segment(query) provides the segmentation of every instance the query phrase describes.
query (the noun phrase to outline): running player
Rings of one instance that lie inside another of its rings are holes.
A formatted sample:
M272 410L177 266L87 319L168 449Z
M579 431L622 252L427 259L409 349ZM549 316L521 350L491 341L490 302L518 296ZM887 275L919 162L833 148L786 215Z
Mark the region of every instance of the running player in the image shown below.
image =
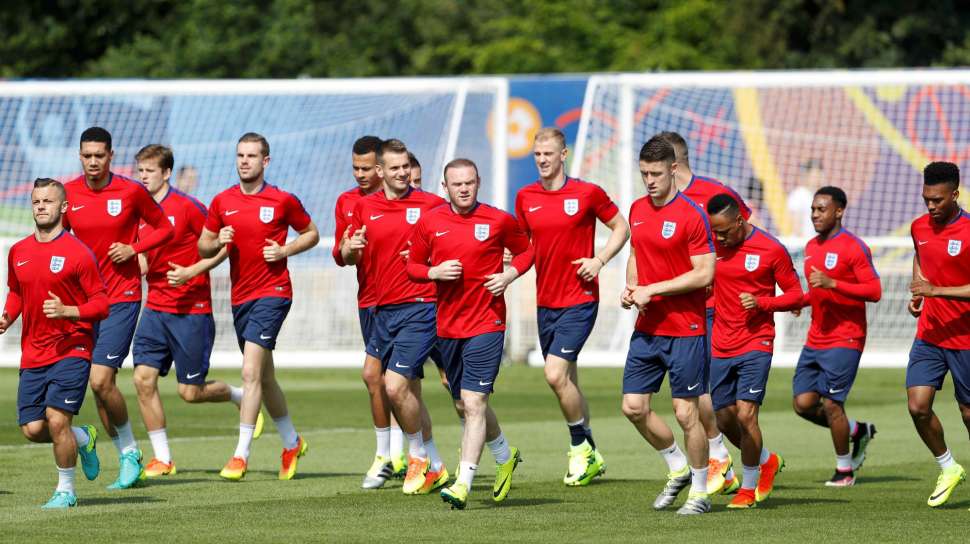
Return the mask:
M109 316L98 324L96 331L97 342L91 355L90 383L103 425L117 448L120 457L118 478L108 488L119 489L131 487L142 474L142 454L137 446L129 420L126 402L116 384L116 376L129 352L141 303L141 277L137 254L158 248L172 238L173 228L161 209L142 184L112 173L110 168L113 155L111 134L103 128L91 127L83 132L80 139L80 157L84 173L65 185L69 205L63 216L64 227L72 231L97 257L101 274L105 281L110 308ZM138 238L138 229L141 222L153 227L151 234Z
M597 185L566 176L564 169L567 152L564 134L557 128L543 128L536 133L533 152L540 179L520 190L516 196L515 213L520 225L530 238L535 250L538 334L545 363L545 378L557 398L568 428L571 442L568 467L563 480L567 486L584 486L606 470L605 463L593 440L588 405L578 382L578 357L595 324L599 302L598 275L607 262L617 254L629 238L629 225L605 191ZM597 219L612 230L604 249L594 254Z
M706 350L704 310L705 290L711 283L714 272L714 251L706 215L697 205L679 193L674 182L677 166L674 148L658 135L644 144L639 154L639 169L648 194L632 203L629 219L632 233L631 252L627 265L627 285L621 297L621 305L626 308L637 307L639 313L625 365L623 380L623 412L648 443L661 454L668 466L668 481L652 506L659 510L670 506L685 487L692 486L688 499L677 513L686 515L710 512L710 503L707 492L708 442L698 418L698 398L707 388L708 364ZM675 416L684 433L687 456L680 450L669 427L651 408L651 396L658 392L665 376L669 371Z
M407 460L403 452L403 434L390 412L390 405L385 392L380 359L366 353L362 371L362 378L367 388L376 437L376 453L371 466L364 476L362 487L366 489L380 488L393 475L403 476L407 468ZM360 199L381 190L382 180L377 168L377 155L382 141L376 136L363 136L355 141L352 150L352 169L357 186L343 193L338 197L335 208L335 243L331 255L338 266L346 266L341 253L342 247L353 233L351 222L354 208ZM362 252L356 264L356 271L358 283L358 315L365 348L373 335L377 298L369 252Z
M970 321L966 317L970 311L970 250L964 251L970 247L970 217L958 204L960 173L957 165L947 162L934 162L925 167L922 194L928 213L916 219L912 225L912 236L916 252L913 265L912 298L909 307L912 314L918 318L917 332L910 354L906 380L909 410L917 431L941 468L936 487L926 503L933 508L946 503L955 487L966 479L966 471L954 459L944 440L943 428L933 409L936 391L941 389L947 372L951 374L956 398L965 426L970 430Z
M139 255L148 287L148 297L137 326L133 344L134 380L141 414L155 455L145 466L145 476L150 478L175 474L177 469L172 458L167 436L166 420L158 388L158 377L167 375L174 361L180 398L190 403L231 401L238 407L243 395L242 388L232 386L220 381L207 381L209 361L215 335L208 271L226 259L226 251L222 250L213 258L199 260L197 242L206 218L206 209L199 201L169 185L174 162L171 148L155 144L142 148L135 156L139 179L162 209L176 231L173 240L160 248ZM138 236L150 235L151 227L143 223ZM254 438L261 433L262 417L260 413Z
M343 261L354 265L364 253L370 253L371 273L368 279L376 285L377 298L375 331L367 347L367 353L381 361L386 392L398 421L409 441L409 464L402 489L405 494L427 494L447 483L448 473L434 443L430 416L421 396L423 366L435 343L435 286L413 282L406 274L406 263L400 254L406 250L413 226L424 213L445 203L440 197L410 187L410 165L407 148L402 141L391 139L383 142L378 153L378 169L383 179L383 190L361 199L355 206L351 222L354 234L342 249Z
M713 403L720 429L732 442L740 444L743 472L741 486L728 508L749 508L766 499L772 491L776 474L785 466L780 456L765 449L758 421L759 408L764 398L772 357L775 332L773 312L801 308L803 293L790 256L784 246L768 233L748 223L741 212L739 203L729 194L720 194L713 197L708 203L711 228L716 240L717 256L714 287L715 295L715 310L710 377ZM776 283L784 292L775 297Z
M237 340L243 356L242 367L243 395L240 405L239 439L233 455L219 475L232 481L244 478L261 403L265 405L275 423L283 444L279 480L291 480L296 472L298 460L307 451L307 443L296 431L287 408L285 396L276 379L272 352L276 345L276 340L291 305L292 288L286 259L310 249L319 242L319 232L298 198L266 182L264 169L270 164L270 148L266 139L257 133L245 133L236 145L236 164L240 183L214 196L198 244L199 253L204 258L213 258L225 247L230 258L231 302ZM287 231L291 227L299 233L296 239L286 243Z
M51 179L36 179L30 196L35 224L34 233L13 245L9 253L7 278L9 291L0 321L0 334L4 333L22 312L21 357L18 396L18 420L22 433L30 442L51 443L59 479L53 496L42 508L57 509L77 506L74 482L76 459L80 453L84 475L91 481L99 475L100 465L96 452L97 433L93 425L72 428L72 419L81 409L87 387L91 354L94 344L93 322L108 317L109 308L104 283L98 270L98 264L90 250L62 228L61 217L69 205L63 185Z
M439 308L437 324L438 346L443 358L453 398L462 404L465 416L459 469L455 483L441 491L442 499L458 509L465 509L484 444L488 445L496 461L496 477L493 487L493 501L500 502L506 498L511 487L513 471L521 459L518 449L509 445L488 402L498 374L503 354L506 311L504 292L508 285L531 268L534 252L527 237L510 214L478 202L477 196L481 183L476 165L468 159L454 159L445 166L443 178L451 204L436 208L422 218L414 230L407 274L415 281L435 281ZM513 255L511 266L503 271L503 254L506 247Z
M678 190L704 210L711 198L719 194L727 194L735 198L745 219L752 222L752 211L732 188L711 177L695 175L691 169L687 141L677 132L661 132L660 136L674 147L678 167L675 173L675 180ZM704 427L709 443L709 456L708 489L710 494L725 493L732 493L740 487L740 481L735 476L731 456L724 442L724 437L718 428L709 391L705 391L699 398L700 420ZM706 300L707 340L708 357L710 357L711 341L711 333L713 328L714 308L713 286L710 286Z
M872 261L871 251L865 243L842 226L842 219L847 203L846 193L838 187L821 187L815 194L812 205L812 222L818 235L806 244L804 275L808 278L809 290L801 304L812 308L811 323L806 342L798 361L793 380L793 405L796 413L811 422L830 429L836 456L836 471L826 486L841 487L855 485L855 472L863 463L867 446L876 433L875 425L846 417L844 404L855 379L865 342L867 329L866 302L879 302L882 290L880 279Z

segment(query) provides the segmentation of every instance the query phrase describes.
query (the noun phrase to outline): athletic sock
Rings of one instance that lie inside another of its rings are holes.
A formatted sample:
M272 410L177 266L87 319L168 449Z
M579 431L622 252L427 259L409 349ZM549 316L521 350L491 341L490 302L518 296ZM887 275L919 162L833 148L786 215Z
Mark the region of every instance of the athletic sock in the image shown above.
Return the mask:
M588 424L584 423L583 427L586 434L586 438L589 442L591 446L595 451L596 445L592 433L591 428Z
M456 479L457 481L466 485L466 489L471 490L473 480L475 476L478 466L474 464L460 461L458 474Z
M743 465L743 471L741 488L752 490L756 488L760 475L760 466L751 467Z
M852 472L852 457L851 453L843 455L836 454L836 466L837 471L842 472Z
M74 435L79 449L87 446L90 441L90 437L87 432L82 427L72 426L72 432Z
M709 457L722 462L728 460L729 456L729 452L723 441L723 434L719 433L715 438L709 440Z
M567 423L570 435L572 446L578 446L587 440L587 434L584 425L585 420L582 418L577 421Z
M424 447L429 459L429 469L433 471L437 471L441 470L443 463L435 444L433 438L424 441Z
M391 429L388 427L380 428L375 426L376 442L376 455L381 457L390 458L390 451Z
M511 457L511 453L509 445L503 433L500 432L499 436L494 440L487 442L487 444L497 464L503 464L509 461Z
M765 464L769 460L771 453L770 451L763 447L760 456L759 465L761 465Z
M148 435L151 442L154 453L154 457L165 464L171 463L171 455L169 447L166 428L162 428L157 430L148 432Z
M736 476L735 472L731 466L725 474L724 477L726 481L730 481L734 479Z
M405 434L398 426L390 426L390 454L392 458L396 459L404 455L404 438Z
M230 393L230 399L232 403L239 407L242 401L243 397L243 388L229 385Z
M854 438L857 434L859 430L859 426L856 420L849 418L848 421L849 433L851 438Z
M299 438L291 419L288 414L278 418L273 419L282 442L285 449L291 449L297 447L299 442Z
M239 423L239 437L234 455L234 457L239 457L248 460L250 453L250 446L252 441L255 428L255 425Z
M935 458L941 469L945 470L955 465L955 461L949 449L947 449L943 454Z
M681 472L687 465L687 459L675 441L673 445L665 449L659 451L664 460L667 464L670 473L674 473Z
M427 458L427 452L425 448L422 436L422 432L420 430L416 433L412 434L407 434L407 438L409 443L409 456L413 458L420 458L424 459Z
M58 483L56 488L56 492L67 492L74 493L74 483L75 467L63 468L57 466L58 478Z
M112 440L118 450L119 455L129 451L133 451L137 450L137 444L134 437L130 422L130 420L122 425L116 425L117 439L113 438Z
M705 466L699 469L692 467L690 468L691 474L691 493L694 494L699 493L707 495L708 466Z

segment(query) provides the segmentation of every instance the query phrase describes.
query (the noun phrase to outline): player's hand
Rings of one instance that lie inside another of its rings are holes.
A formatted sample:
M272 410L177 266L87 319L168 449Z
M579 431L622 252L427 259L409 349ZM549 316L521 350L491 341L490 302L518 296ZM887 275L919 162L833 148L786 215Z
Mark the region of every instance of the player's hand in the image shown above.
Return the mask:
M234 236L234 228L231 226L226 226L221 228L218 234L218 240L220 245L224 246L229 244L233 242Z
M798 309L791 310L790 314L791 313L794 317L800 317L802 310L801 308L796 308Z
M429 268L428 275L429 279L437 281L453 281L459 278L462 273L462 266L459 260L454 259L445 261L436 266Z
M503 264L506 265L510 265L513 258L513 256L511 252L508 248L504 248L503 257Z
M124 263L137 254L130 245L118 242L114 242L109 246L108 255L113 262L117 264Z
M167 262L171 269L166 274L169 285L174 286L181 286L194 277L188 268L169 261Z
M3 312L0 316L0 335L4 334L9 327L11 323L11 321L7 313Z
M275 262L283 260L287 258L285 246L282 246L272 239L264 239L267 245L263 247L263 255L266 262Z
M582 258L572 261L571 264L578 265L577 274L582 280L589 282L594 280L598 275L604 265L598 258L594 257L590 258Z
M634 304L640 312L644 312L647 306L652 298L652 294L648 288L643 286L641 286L633 289L631 296Z
M399 252L399 255L404 259L402 260L408 261L411 243L412 242L408 241L407 242L408 249L402 250L404 251Z
M935 296L935 286L930 283L925 279L921 277L921 278L913 280L910 285L910 291L913 296L922 298L925 297L931 297Z
M484 285L487 290L495 297L502 296L507 287L518 277L518 271L514 268L510 267L501 273L496 273L486 276L487 281Z
M620 299L621 307L625 309L630 309L634 305L633 294L635 286L626 285L622 291Z
M755 296L749 293L741 293L739 296L742 307L747 310L754 310L758 308L757 302Z
M923 308L924 300L923 296L913 296L910 301L908 305L908 310L911 315L916 318L920 317Z
M44 301L43 306L43 311L46 317L53 319L61 319L67 317L64 305L59 297L48 290L48 294L51 298Z
M348 249L355 252L363 250L367 246L366 231L366 224L359 229L353 232L353 233L348 240Z
M813 266L811 269L812 271L809 276L808 282L811 287L829 289L833 289L837 282L820 270Z

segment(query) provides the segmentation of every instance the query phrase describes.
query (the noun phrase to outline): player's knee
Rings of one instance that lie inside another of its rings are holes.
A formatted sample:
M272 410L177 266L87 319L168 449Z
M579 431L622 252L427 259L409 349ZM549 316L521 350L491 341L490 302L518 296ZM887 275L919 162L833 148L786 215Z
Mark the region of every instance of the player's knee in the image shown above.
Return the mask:
M908 401L908 409L912 419L916 421L931 418L933 413L930 403L922 399L914 398L910 398Z
M698 409L696 404L685 402L679 402L674 408L675 417L682 428L686 429L699 423Z
M568 373L566 369L558 365L549 364L545 366L545 378L547 383L554 391L558 392L564 389L568 381Z
M156 387L156 380L151 376L150 376L136 372L133 377L133 382L138 396L143 397L152 395L155 391ZM94 388L93 384L91 388Z
M622 413L631 421L638 421L647 417L650 412L650 408L645 403L634 401L624 399L622 403Z
M831 399L825 398L822 402L823 410L827 419L832 420L844 417L844 411L842 403Z
M801 396L797 396L793 398L792 403L793 409L796 414L803 417L809 416L816 406L814 402Z
M741 425L742 429L750 429L758 425L758 411L756 405L751 406L743 405L739 407L737 416L739 424Z
M21 430L23 435L28 441L41 443L42 442L46 442L47 432L45 432L45 424L41 421L33 421L21 426Z
M244 386L253 386L262 382L262 372L254 365L244 365L241 372L241 380Z
M406 380L390 380L385 382L385 389L389 399L396 404L402 402L408 395L410 391L409 385Z
M186 403L198 403L203 401L202 387L195 385L188 385L180 384L178 390L180 396Z
M98 399L107 397L116 387L113 376L102 376L100 375L96 376L92 374L89 381L90 386L92 391Z
M383 387L383 376L379 367L373 367L366 365L365 366L362 371L361 377L369 391L373 392L378 390Z

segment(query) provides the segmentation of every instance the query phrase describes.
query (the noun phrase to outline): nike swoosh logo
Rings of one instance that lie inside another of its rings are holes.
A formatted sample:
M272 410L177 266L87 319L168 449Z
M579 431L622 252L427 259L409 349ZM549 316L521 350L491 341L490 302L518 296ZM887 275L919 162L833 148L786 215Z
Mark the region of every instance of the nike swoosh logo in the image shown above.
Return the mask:
M116 359L120 357L119 355L112 355L108 354L110 355L106 355L106 357L108 360L112 360Z
M28 263L31 260L26 260L24 261L18 261L16 265L18 267L22 266Z
M640 226L638 225L645 223L642 221L637 221L639 222L634 222L632 226Z
M939 493L940 494L933 495L930 499L930 500L934 500L940 497L944 494L945 494L947 490L945 488L944 490Z
M193 374L187 374L186 377L188 379L192 379L201 375L201 372Z
M347 216L353 216L353 212L349 212L348 211Z
M235 214L238 213L239 210L231 210L224 212L225 217L226 216L230 216Z
M923 245L924 245L929 242L927 241L918 241L918 245L922 246Z
M537 210L542 208L542 206L537 206L533 207L529 207L528 211L531 212L533 212Z
M562 348L561 351L562 353L566 354L575 352L575 349L568 349Z
M812 255L807 255L809 256L806 256L804 260L808 260L812 258Z
M272 336L271 335L267 336L266 335L260 334L259 338L264 340L272 338Z
M724 257L716 257L716 261L717 260L719 261L724 259Z
M65 399L65 404L72 404L77 403L77 399L73 400L71 400Z
M749 393L752 394L757 394L763 391L763 389L756 390L752 389L749 388Z
M439 237L449 233L451 231L437 232L436 230L436 237Z
M494 382L485 382L479 381L479 385L484 387L485 386L491 385Z
M381 215L372 215L370 216L370 220L373 221L383 217L384 214L379 214Z
M844 388L840 389L834 389L830 388L829 391L830 394L836 394L841 392L844 391Z
M696 388L701 384L699 383L696 384L692 386L690 386L686 389L689 391L691 391Z
M395 367L400 368L410 368L410 365L401 365L398 361L396 364L395 362Z
M82 206L72 206L71 210L74 211L80 210L81 209L85 207L85 205L80 205Z
M493 497L498 497L501 493L502 489L503 489L510 478L512 474L510 474L506 476L498 487L498 491L493 491Z

